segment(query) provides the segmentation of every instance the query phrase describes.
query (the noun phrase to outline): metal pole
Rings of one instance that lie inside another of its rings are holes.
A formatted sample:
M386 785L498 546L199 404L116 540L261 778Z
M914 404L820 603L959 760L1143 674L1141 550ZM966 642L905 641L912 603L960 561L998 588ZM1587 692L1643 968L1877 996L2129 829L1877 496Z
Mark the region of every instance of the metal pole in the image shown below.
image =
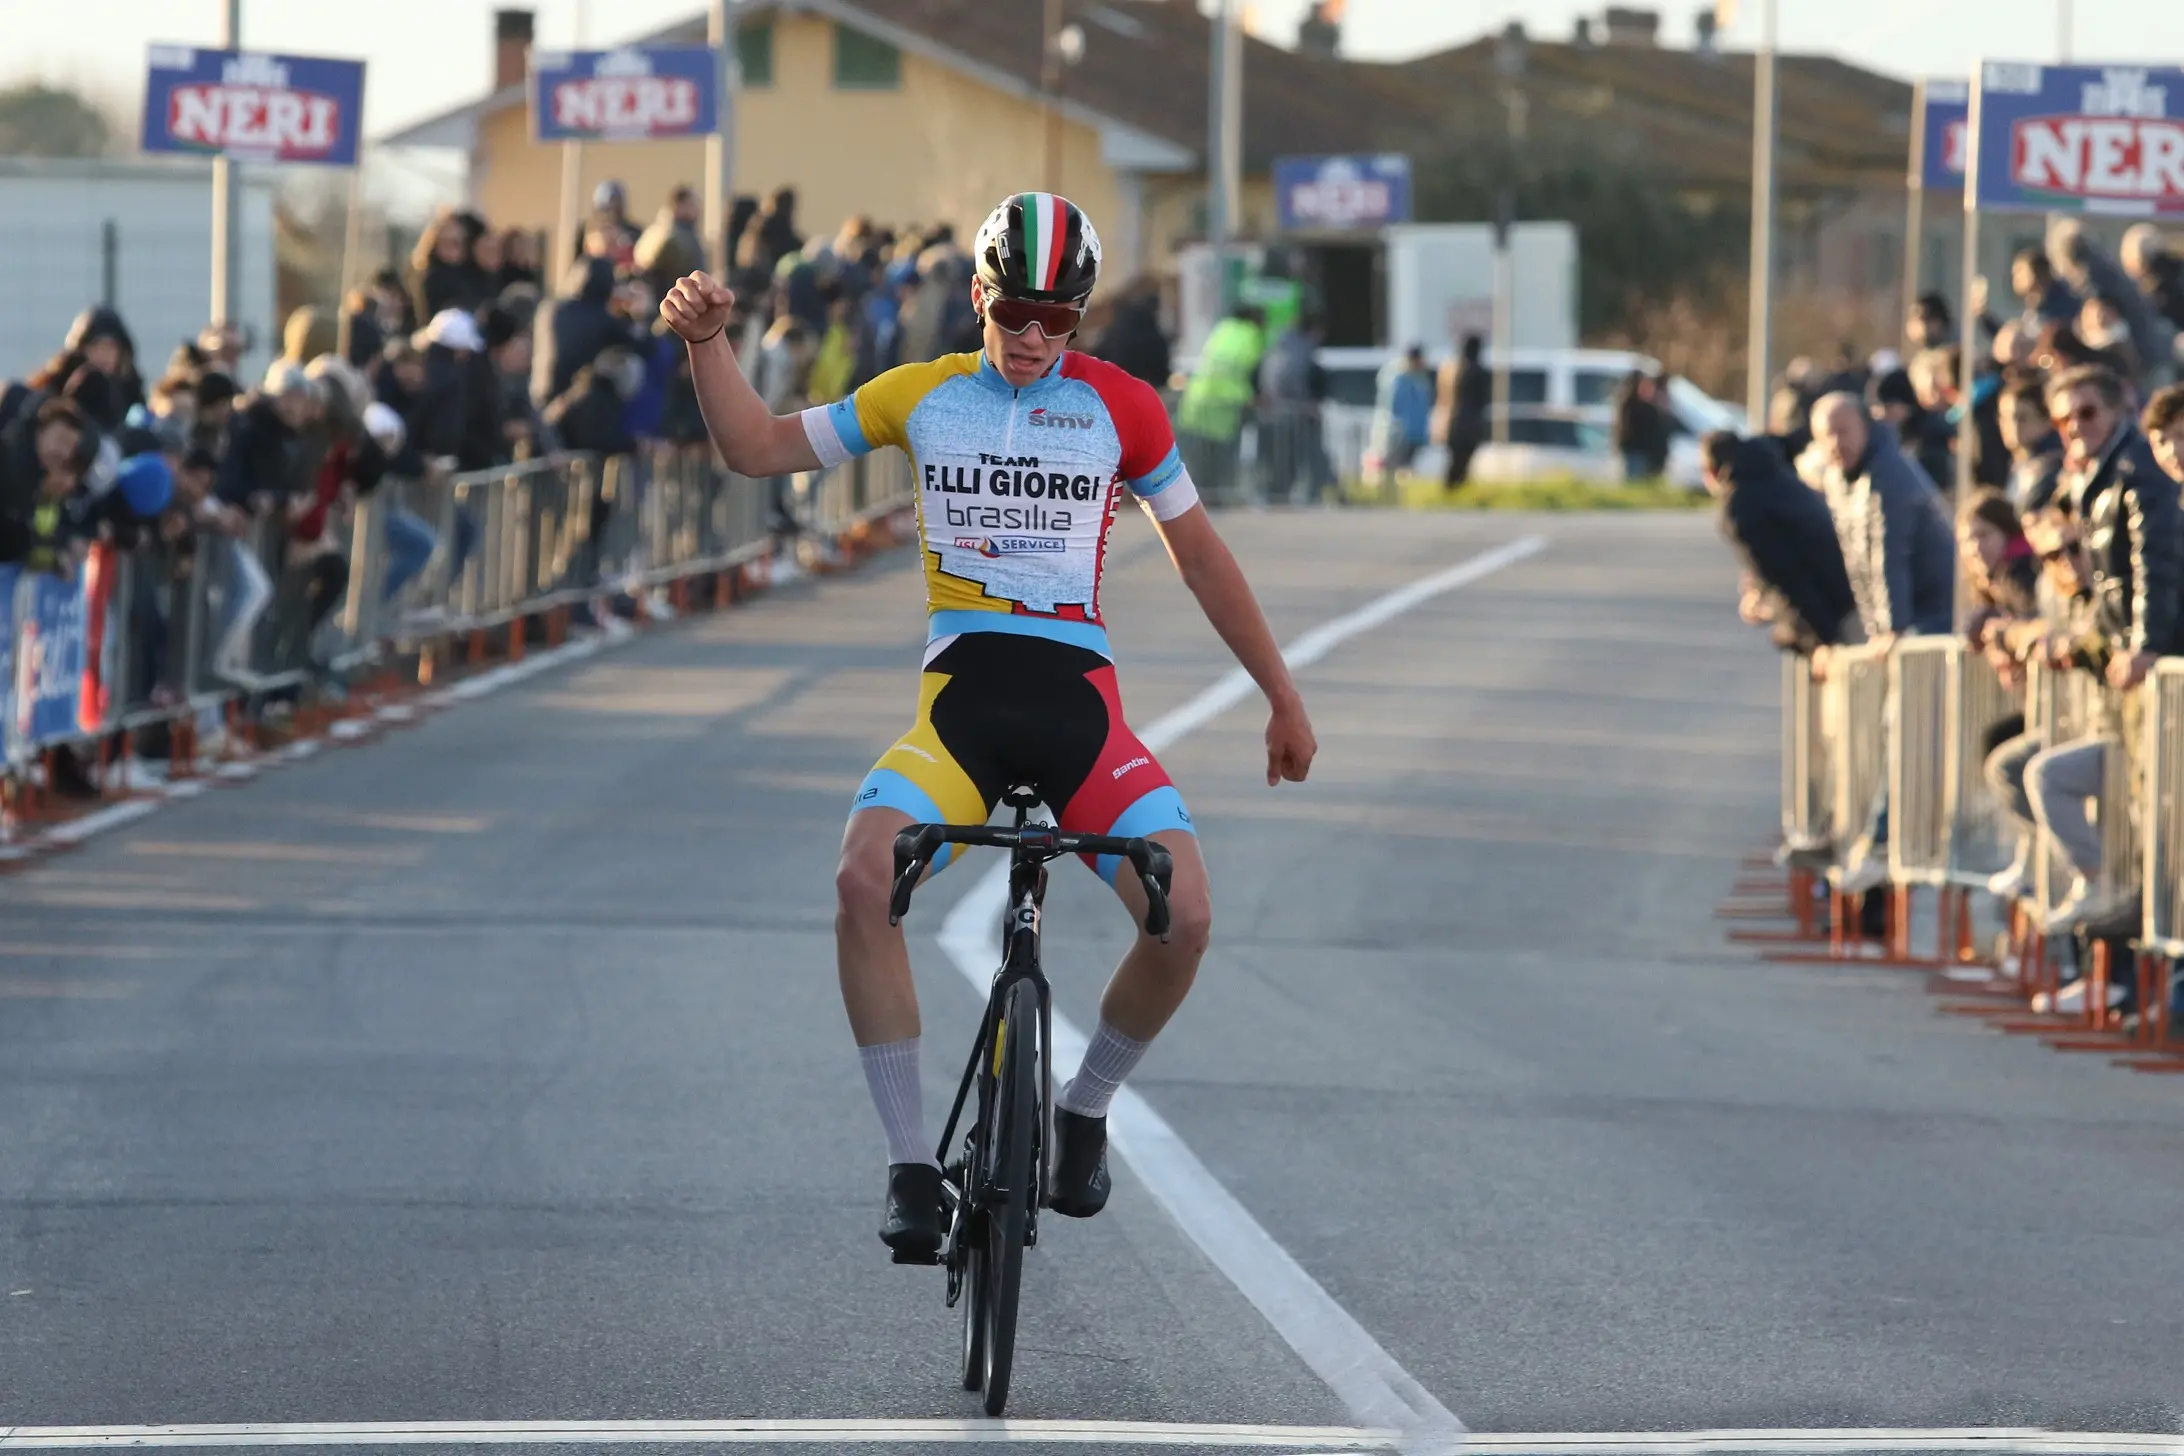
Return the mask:
M1772 329L1771 324L1776 187L1775 168L1775 61L1777 0L1767 0L1764 14L1762 43L1755 56L1754 131L1750 305L1748 333L1747 410L1751 428L1759 428L1765 420L1771 376Z
M716 276L726 279L734 263L729 254L728 229L734 195L736 105L741 79L737 32L730 24L731 0L711 0L708 13L708 44L717 49L718 123L715 132L706 138L706 173L703 233L716 260Z
M1243 26L1240 0L1224 0L1223 56L1221 87L1223 110L1221 145L1222 190L1225 198L1225 218L1229 233L1239 232L1243 217L1241 190L1243 67Z
M581 190L583 144L579 141L566 141L561 144L561 171L559 212L557 220L556 243L560 258L546 271L545 282L550 289L558 271L566 271L581 252L584 235ZM575 48L582 49L587 35L587 0L575 0Z
M1063 0L1045 0L1041 76L1044 116L1044 189L1051 193L1059 193L1061 186L1062 156L1062 123L1060 95L1062 81L1061 32L1063 21Z
M1907 178L1907 211L1902 282L1904 320L1908 321L1919 294L1923 225L1923 193L1927 97L1925 80L1914 81Z
M2069 63L2072 58L2074 31L2074 9L2073 0L2058 0L2058 60L2062 63Z
M1966 134L1966 170L1963 196L1964 236L1961 289L1961 319L1960 342L1961 366L1960 398L1963 405L1958 428L1954 498L1959 503L1969 498L1978 436L1976 420L1970 406L1971 386L1977 354L1979 320L1972 303L1973 284L1979 269L1979 233L1978 190L1982 85L1976 79L1972 87Z
M114 219L108 218L101 223L101 253L102 271L101 303L110 308L119 308L118 291L119 239L118 226Z
M236 166L224 153L214 158L212 172L212 247L210 317L214 324L233 323L237 298L241 221L241 189ZM241 0L226 0L223 10L220 49L231 52L239 47L241 27Z
M1513 200L1505 188L1498 211L1493 266L1493 289L1491 330L1493 347L1491 438L1497 445L1507 445L1510 437L1510 367L1513 348L1513 251L1511 243Z
M1226 112L1224 86L1226 48L1224 41L1232 0L1217 0L1218 8L1209 28L1209 83L1208 142L1206 150L1207 203L1207 234L1214 268L1217 312L1225 313L1229 302L1226 265L1229 224L1226 198L1223 193L1225 145L1222 135Z
M346 206L345 230L339 284L337 351L344 360L349 357L354 319L348 304L349 295L358 285L357 273L362 247L362 231L364 207L362 154L360 149L358 164L351 168Z

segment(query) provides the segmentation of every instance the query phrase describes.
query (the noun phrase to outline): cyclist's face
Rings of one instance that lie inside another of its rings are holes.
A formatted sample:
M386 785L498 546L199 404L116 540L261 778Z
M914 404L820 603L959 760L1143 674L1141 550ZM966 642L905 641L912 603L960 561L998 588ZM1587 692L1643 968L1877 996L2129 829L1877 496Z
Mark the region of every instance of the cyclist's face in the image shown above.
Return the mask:
M975 279L972 284L974 306L984 319L983 334L986 357L1013 387L1022 388L1034 382L1051 368L1066 347L1067 337L1049 338L1040 326L1034 325L1017 334L1008 333L986 316L983 285Z

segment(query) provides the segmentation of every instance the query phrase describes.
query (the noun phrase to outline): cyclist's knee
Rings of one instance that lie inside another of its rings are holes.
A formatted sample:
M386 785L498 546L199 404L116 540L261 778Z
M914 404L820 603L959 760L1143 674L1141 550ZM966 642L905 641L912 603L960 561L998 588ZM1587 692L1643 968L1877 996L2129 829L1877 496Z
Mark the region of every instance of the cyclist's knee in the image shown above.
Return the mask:
M861 920L886 917L892 887L892 861L887 851L853 845L845 846L838 866L836 880L838 910L841 915Z
M1169 899L1170 927L1167 944L1176 953L1186 955L1194 962L1204 954L1210 942L1211 920L1210 899L1203 886L1187 888L1178 886Z

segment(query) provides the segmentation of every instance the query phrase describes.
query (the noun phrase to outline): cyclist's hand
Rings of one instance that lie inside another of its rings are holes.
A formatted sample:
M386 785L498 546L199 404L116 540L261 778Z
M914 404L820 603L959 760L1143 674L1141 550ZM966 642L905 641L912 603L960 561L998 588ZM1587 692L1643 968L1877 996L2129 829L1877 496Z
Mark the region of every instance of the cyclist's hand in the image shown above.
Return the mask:
M1306 779L1317 750L1316 738L1301 700L1291 698L1275 704L1266 732L1268 756L1267 782L1270 788L1285 780L1301 782Z
M696 271L678 281L661 302L660 312L663 319L685 342L702 342L719 333L726 324L735 300L733 292L706 273Z

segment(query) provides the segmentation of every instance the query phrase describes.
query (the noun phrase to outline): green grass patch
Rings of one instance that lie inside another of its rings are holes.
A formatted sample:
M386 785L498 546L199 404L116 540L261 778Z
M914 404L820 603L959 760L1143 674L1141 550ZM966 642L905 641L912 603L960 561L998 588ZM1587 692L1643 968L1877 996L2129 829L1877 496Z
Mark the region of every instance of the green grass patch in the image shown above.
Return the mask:
M1606 484L1566 476L1515 482L1470 482L1450 492L1439 481L1403 473L1397 476L1392 500L1386 487L1346 482L1345 498L1357 505L1392 505L1408 510L1531 511L1535 512L1704 510L1711 505L1705 491L1685 489L1660 480Z

